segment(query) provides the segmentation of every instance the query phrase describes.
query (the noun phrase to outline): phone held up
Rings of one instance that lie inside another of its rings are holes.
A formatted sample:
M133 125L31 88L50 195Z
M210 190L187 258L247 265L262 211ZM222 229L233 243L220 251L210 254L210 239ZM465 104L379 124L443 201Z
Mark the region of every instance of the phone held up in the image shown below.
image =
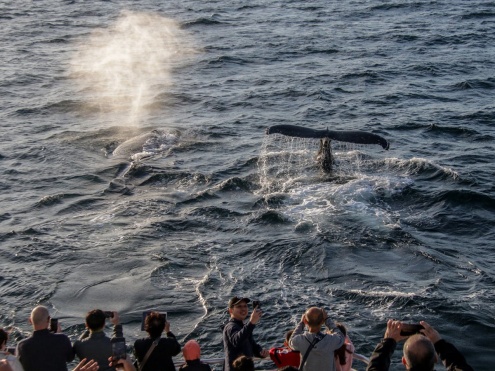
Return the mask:
M114 313L111 311L104 311L105 318L112 318L114 317Z
M56 318L51 318L50 321L50 332L52 332L56 333L58 330L58 319Z
M409 336L420 333L420 329L421 330L425 328L421 325L419 324L412 324L402 323L401 326L401 330L400 335L403 336Z
M260 301L256 300L253 300L252 305L254 310L255 309L261 309L260 306Z
M116 361L120 359L126 359L126 347L125 338L121 337L116 337L118 338L113 338L111 339L112 351L112 361Z

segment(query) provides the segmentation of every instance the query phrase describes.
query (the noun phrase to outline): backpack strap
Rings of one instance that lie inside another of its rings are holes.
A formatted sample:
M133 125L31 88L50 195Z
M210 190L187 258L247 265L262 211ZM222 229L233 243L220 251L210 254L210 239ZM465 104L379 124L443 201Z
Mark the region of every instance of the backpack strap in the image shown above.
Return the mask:
M156 346L157 346L160 339L161 338L156 338L158 339L154 340L147 352L142 361L142 362L139 363L139 371L142 371L144 367L144 366L152 352Z
M326 335L327 334L323 334L320 332L318 332L315 336L314 340L311 342L308 348L303 357L299 367L299 371L302 371L305 363L309 355L309 354L316 344L323 339Z

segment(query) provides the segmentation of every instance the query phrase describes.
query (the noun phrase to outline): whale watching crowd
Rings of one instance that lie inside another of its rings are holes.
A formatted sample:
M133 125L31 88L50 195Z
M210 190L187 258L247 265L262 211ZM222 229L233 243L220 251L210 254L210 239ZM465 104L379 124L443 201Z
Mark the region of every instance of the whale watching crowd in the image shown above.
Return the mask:
M383 338L376 346L369 359L357 353L344 325L333 320L331 313L320 307L310 307L303 313L296 327L288 330L282 346L266 349L256 341L254 334L263 314L260 303L245 297L233 296L228 303L229 320L223 327L224 359L202 359L200 344L192 339L181 345L172 332L165 312L149 311L143 313L142 329L149 336L135 341L132 347L127 347L118 312L93 309L85 315L85 330L74 343L61 330L61 325L57 319L50 317L49 308L39 305L32 310L29 320L33 329L33 333L10 348L8 329L0 329L0 371L68 371L69 365L79 362L72 371L120 370L129 371L167 371L171 370L192 371L208 371L216 366L225 371L246 371L255 370L255 365L260 358L273 363L272 370L331 371L348 371L353 369L353 360L363 361L367 371L389 370L395 348L399 342L404 341L401 361L405 370L432 371L441 363L448 370L473 370L465 358L455 346L447 341L430 325L423 321L414 325L390 319L386 324ZM113 326L113 333L109 337L105 332L108 320ZM177 356L181 353L183 359L173 360Z

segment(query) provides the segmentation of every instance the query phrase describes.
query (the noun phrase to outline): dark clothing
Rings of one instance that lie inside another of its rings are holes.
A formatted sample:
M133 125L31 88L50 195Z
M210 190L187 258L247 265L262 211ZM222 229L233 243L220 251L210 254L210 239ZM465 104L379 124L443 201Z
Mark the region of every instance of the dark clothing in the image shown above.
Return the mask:
M207 364L203 363L198 359L196 360L187 360L185 365L182 365L179 369L179 371L211 371L211 367Z
M454 345L449 343L443 339L441 339L434 344L435 349L439 357L444 365L448 371L473 371L473 368L469 365L467 363L464 357L457 349Z
M366 371L385 371L389 370L392 355L395 350L397 344L395 340L391 338L384 339L377 345L370 358L370 361L367 367Z
M18 343L16 353L25 371L67 371L67 363L75 359L70 340L66 335L59 333L52 333L47 329L39 330L33 332L32 336Z
M151 353L142 370L143 371L175 371L174 361L173 363L172 357L180 353L181 349L180 345L172 332L167 332L167 338L160 338L158 343ZM134 342L134 354L140 364L141 363L152 344L155 339L149 338L139 339Z
M459 351L455 347L455 346L442 339L434 344L435 349L442 362L448 371L473 371L472 367L468 365L465 359ZM396 342L394 339L388 338L382 340L376 347L370 359L370 363L368 364L367 371L385 371L389 370L391 357L396 347Z
M230 371L234 360L238 357L242 355L249 357L261 357L262 347L255 342L253 336L254 325L249 322L245 325L242 321L231 318L224 327L223 334L223 338L225 357L224 371Z
M74 343L73 348L74 352L78 357L81 360L85 358L89 360L92 359L98 363L99 371L106 371L115 370L115 368L109 366L108 358L112 356L112 348L111 339L105 335L104 331L97 331L91 332L87 331ZM123 336L122 325L119 324L114 326L112 337L117 337L122 338Z

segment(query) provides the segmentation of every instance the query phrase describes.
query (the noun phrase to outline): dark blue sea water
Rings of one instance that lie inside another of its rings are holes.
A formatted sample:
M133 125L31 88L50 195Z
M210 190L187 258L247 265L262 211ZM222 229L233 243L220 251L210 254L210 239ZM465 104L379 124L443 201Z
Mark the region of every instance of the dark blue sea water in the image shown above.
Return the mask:
M179 340L198 339L206 357L222 357L221 325L226 319L226 303L233 294L260 299L265 313L256 331L257 340L267 347L281 344L284 332L294 326L308 305L324 305L335 319L345 323L358 352L368 356L383 335L389 317L414 322L424 319L461 350L475 370L493 370L495 363L494 303L495 171L495 2L478 0L428 1L263 1L107 1L93 2L43 0L27 2L0 1L0 304L0 326L14 327L13 339L29 334L28 313L37 304L47 305L73 340L82 331L84 314L91 308L120 311L128 344L140 336L141 311L152 307L166 310ZM369 131L389 139L390 149L333 142L336 164L334 173L322 174L314 160L318 142L263 134L267 126L287 123L317 129ZM403 369L397 349L391 368ZM270 362L261 362L259 369L271 369Z

